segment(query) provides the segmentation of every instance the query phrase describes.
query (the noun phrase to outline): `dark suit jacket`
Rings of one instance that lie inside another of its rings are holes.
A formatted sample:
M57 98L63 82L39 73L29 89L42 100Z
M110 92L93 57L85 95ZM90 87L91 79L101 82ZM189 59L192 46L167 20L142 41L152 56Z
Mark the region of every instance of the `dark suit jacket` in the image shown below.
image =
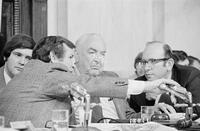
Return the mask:
M0 93L1 91L6 85L5 79L4 76L4 67L3 65L0 69Z
M125 98L127 90L127 79L126 81L119 78L107 77L97 77L93 78L88 75L75 76L68 72L66 67L60 64L46 63L42 62L38 60L32 60L25 66L24 71L17 75L8 83L7 87L3 89L0 95L0 115L5 116L5 123L8 127L10 121L18 121L31 120L35 127L44 127L46 121L51 120L51 113L52 109L71 109L70 105L70 101L69 94L70 84L75 81L81 84L87 89L91 96L97 96L114 97L118 96L120 98ZM124 81L126 84L115 84L119 81ZM64 89L62 85L66 85Z
M182 87L184 87L189 91L192 93L193 102L196 103L200 103L200 72L199 70L192 67L178 65L174 65L172 72L172 79L179 83ZM132 95L129 103L132 108L137 112L141 111L140 110L140 106L145 105L154 105L154 101L148 101L145 97L145 93L143 93L139 95ZM146 80L145 76L143 76L136 79L141 80L147 81ZM178 102L182 100L177 99L179 100ZM168 100L170 99L165 99Z

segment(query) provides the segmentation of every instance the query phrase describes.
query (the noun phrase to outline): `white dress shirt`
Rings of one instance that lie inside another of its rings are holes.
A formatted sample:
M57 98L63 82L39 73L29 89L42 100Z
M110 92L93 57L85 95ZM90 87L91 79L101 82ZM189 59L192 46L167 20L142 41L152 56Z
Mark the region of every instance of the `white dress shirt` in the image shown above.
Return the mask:
M131 95L136 95L140 94L144 91L145 85L145 81L130 80L129 78L128 82L127 97L129 97Z
M119 119L115 106L113 100L109 100L111 99L107 97L100 97L100 104L102 108L103 116L104 117L106 118Z
M105 97L100 97L100 106L102 106L103 116L104 117L116 119L119 119L115 106L113 102L113 100L108 100L111 98ZM127 94L128 98L132 93L134 95L142 93L145 87L145 83L144 81L128 80L128 87ZM84 115L84 111L83 107L84 105L83 101L79 101L79 100L75 98L74 102L73 100L72 102L72 106L75 111L76 124L81 124L83 123Z
M7 84L11 79L11 78L7 73L4 67L4 77L6 85L7 85Z

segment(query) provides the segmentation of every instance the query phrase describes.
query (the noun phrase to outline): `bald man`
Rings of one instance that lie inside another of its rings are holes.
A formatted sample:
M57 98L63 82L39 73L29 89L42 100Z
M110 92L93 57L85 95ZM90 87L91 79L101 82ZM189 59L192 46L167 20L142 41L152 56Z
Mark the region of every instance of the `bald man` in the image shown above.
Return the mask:
M143 67L144 65L145 74L144 76L137 78L137 80L150 81L151 81L163 78L167 79L171 79L176 81L186 90L192 93L192 99L194 103L199 103L200 101L200 72L198 69L192 68L188 66L184 66L177 64L175 64L170 46L169 45L159 41L153 41L147 43L145 48L143 52L142 59ZM177 98L176 102L170 100L171 99L166 99L169 98L164 96L166 95L160 95L164 93L159 91L155 89L152 91L155 93L144 93L137 95L131 96L130 102L130 106L137 112L141 111L140 110L140 107L143 105L151 106L155 104L155 102L159 100L160 97L160 102L164 102L172 105L172 106L177 102L178 103L183 103L183 100ZM200 117L200 110L198 106L194 108L194 112L198 114ZM184 112L185 109L176 108L176 111L183 112ZM171 110L165 111L169 113L173 110ZM166 108L168 107L167 105Z
M107 77L119 77L116 73L108 71L103 71L106 52L106 46L104 41L100 35L94 34L85 34L78 39L76 43L76 47L77 53L78 58L77 67L80 72L80 74L88 74L92 77L96 78ZM98 112L93 113L92 118L92 122L96 122L102 118L104 117L106 118L119 119L126 119L125 110L125 100L123 99L115 99L107 97L101 98L103 97L93 98L91 99L99 99L98 104L100 102L102 109L97 113Z

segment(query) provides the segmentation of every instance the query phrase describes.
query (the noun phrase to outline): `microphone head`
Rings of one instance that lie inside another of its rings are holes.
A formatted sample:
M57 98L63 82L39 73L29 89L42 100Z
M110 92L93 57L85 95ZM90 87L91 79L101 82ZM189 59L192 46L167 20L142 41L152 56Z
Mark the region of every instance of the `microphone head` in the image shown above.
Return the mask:
M81 96L82 94L82 98L83 97L88 94L86 89L80 84L76 82L72 82L74 83L71 83L71 87L72 91L78 92Z
M72 82L74 83L71 83L70 88L71 86L70 90L70 94L74 97L80 100L83 98L81 97L84 97L88 94L86 89L80 84L76 82Z

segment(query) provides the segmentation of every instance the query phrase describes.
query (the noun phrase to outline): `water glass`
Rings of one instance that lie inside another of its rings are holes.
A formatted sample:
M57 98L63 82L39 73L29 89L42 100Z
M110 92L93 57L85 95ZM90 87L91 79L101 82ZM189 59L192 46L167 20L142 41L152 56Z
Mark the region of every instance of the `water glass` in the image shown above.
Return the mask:
M152 116L154 113L154 106L141 106L141 119L144 121L150 121Z
M4 116L0 116L0 127L4 127L5 121L5 120Z
M67 110L53 110L52 113L52 120L53 124L52 131L68 131L69 121L69 111Z

